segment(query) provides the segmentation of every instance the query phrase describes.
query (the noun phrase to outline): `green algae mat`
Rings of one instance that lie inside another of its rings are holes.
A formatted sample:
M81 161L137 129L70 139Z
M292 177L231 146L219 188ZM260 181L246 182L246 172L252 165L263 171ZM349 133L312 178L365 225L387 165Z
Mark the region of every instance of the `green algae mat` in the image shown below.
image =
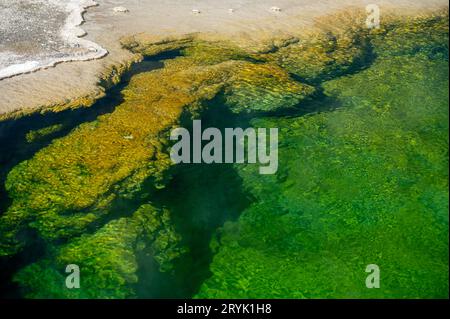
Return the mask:
M160 297L200 298L448 298L448 13L390 21L378 29L351 27L322 29L303 38L276 39L257 48L248 48L224 41L209 41L194 37L153 42L143 36L130 37L122 44L135 53L164 62L160 68L135 72L121 89L119 100L107 95L101 103L114 105L109 111L71 127L60 117L24 134L22 144L32 149L13 165L4 165L0 209L0 262L3 269L1 295L30 298L137 298ZM201 118L204 124L220 128L230 127L279 128L278 169L274 175L260 175L255 164L174 165L170 159L170 130ZM66 265L78 265L80 272L81 288L66 288ZM367 265L378 265L380 279L378 288L367 288ZM5 152L2 165L10 159Z

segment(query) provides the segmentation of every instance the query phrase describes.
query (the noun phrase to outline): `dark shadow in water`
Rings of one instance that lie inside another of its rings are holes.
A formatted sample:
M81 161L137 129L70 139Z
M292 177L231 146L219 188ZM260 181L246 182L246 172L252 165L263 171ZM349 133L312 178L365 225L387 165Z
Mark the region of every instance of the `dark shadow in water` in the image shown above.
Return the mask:
M141 63L133 63L129 70L124 73L119 84L115 85L107 91L105 96L97 101L90 107L71 109L55 113L50 111L49 112L33 114L16 119L11 119L0 122L0 214L5 211L10 204L4 186L6 177L9 171L19 163L32 157L36 152L50 144L55 139L66 135L73 129L82 123L94 121L98 117L104 114L111 113L119 105L123 102L123 96L121 92L128 84L132 76L141 73L162 68L164 64L160 61L174 58L180 55L179 51L171 51L163 54L144 59ZM34 142L28 143L25 138L27 133L33 130L37 130L57 124L62 125L62 129L52 134L50 134Z
M128 85L131 77L137 74L163 68L163 60L175 58L181 54L178 50L168 52L145 59L139 63L134 63L129 70L122 75L121 82L107 91L105 96L97 101L90 107L67 110L56 113L50 111L42 114L38 113L15 119L0 121L0 215L7 210L11 202L5 189L5 182L8 172L19 163L30 158L41 149L49 145L54 139L65 136L73 129L83 123L93 121L99 116L113 112L115 108L123 102L122 90ZM16 284L11 281L12 277L17 270L36 261L46 253L45 244L33 230L28 230L19 236L26 236L31 247L26 247L18 254L12 257L0 257L0 298L20 298L21 294ZM26 134L32 130L38 130L56 124L62 124L62 129L37 141L29 143L25 140Z
M242 181L231 164L179 164L174 166L171 172L172 178L166 187L153 194L152 201L156 206L168 208L171 213L172 221L177 232L181 235L182 241L181 245L188 247L189 251L176 261L172 273L162 273L157 271L158 265L154 262L150 263L143 257L139 258L139 282L136 286L137 295L141 298L191 298L197 293L202 282L210 276L209 266L213 256L209 245L216 230L226 222L236 220L240 214L252 201L242 188ZM201 116L202 127L215 127L222 130L226 127L248 127L243 122L242 118L233 114L216 98ZM187 128L192 132L192 121L188 116L184 116L180 126Z
M31 247L26 247L19 253L11 257L0 257L0 299L14 299L23 298L20 288L16 283L12 282L12 277L17 271L19 269L42 258L46 252L46 244L34 230L28 230L25 235L28 241L33 243Z
M243 190L242 181L231 164L185 164L175 166L168 172L172 177L164 189L143 194L137 194L131 199L117 199L113 203L109 214L90 227L86 232L91 232L112 219L133 213L143 202L150 200L157 207L166 207L170 210L173 224L182 238L182 244L190 250L176 261L172 272L160 273L158 264L138 254L139 268L138 272L139 280L135 287L139 298L191 298L197 293L202 283L211 275L209 268L213 255L209 246L212 236L227 221L236 220L242 211L252 202L252 198ZM18 120L0 122L0 212L5 210L9 204L3 186L7 172L20 162L31 157L35 152L49 144L53 139L63 136L79 124L95 120L99 115L112 112L122 101L121 91L129 82L132 75L162 67L160 60L180 56L180 51L174 51L133 65L132 69L125 74L121 83L108 91L106 96L89 108L64 111L59 113L51 113L31 115ZM244 114L232 114L224 103L224 96L219 94L208 106L201 116L203 128L214 127L223 129L227 127L244 129L250 126L251 119L265 117L296 117L314 113L331 111L339 106L333 99L324 95L320 85L324 79L310 84L315 86L317 90L315 94L294 108L282 109L272 112ZM0 258L0 297L21 297L10 280L13 272L43 256L45 245L36 238L35 245L9 260ZM27 132L55 124L64 124L64 129L34 143L26 143L25 136ZM370 65L374 58L370 45L366 57L347 70L346 74L356 73ZM186 112L181 119L181 126L189 129L193 122ZM153 188L153 183L150 179L145 181L143 189ZM292 79L305 83L304 80L292 75Z
M198 290L202 282L212 274L208 271L212 256L209 244L215 231L227 221L236 220L242 211L248 206L250 199L246 197L242 189L240 179L231 166L222 164L210 165L205 164L189 165L181 165L166 189L155 195L153 203L159 206L167 207L171 211L172 220L176 230L181 236L182 240L181 244L190 250L175 262L174 272L168 273L159 273L156 263L148 264L148 259L140 259L138 275L140 279L136 289L138 296L142 298L191 298Z
M202 283L212 275L209 268L212 260L213 254L209 246L212 238L218 229L227 221L235 221L254 199L243 189L241 177L237 173L232 164L177 164L170 170L171 180L164 189L158 191L151 196L152 203L159 207L166 207L170 210L173 224L182 238L182 244L190 250L175 262L174 272L168 273L162 273L158 271L158 263L149 260L143 255L138 257L139 270L138 271L139 281L135 288L139 298L192 298L199 290ZM223 137L225 128L246 128L251 127L251 120L266 117L297 117L320 112L329 112L339 107L335 100L325 95L319 86L315 94L295 107L268 112L258 112L233 114L225 104L225 98L224 94L219 94L205 107L206 111L200 115L202 128L215 127L221 130ZM187 112L182 116L180 126L186 128L192 133L192 120Z

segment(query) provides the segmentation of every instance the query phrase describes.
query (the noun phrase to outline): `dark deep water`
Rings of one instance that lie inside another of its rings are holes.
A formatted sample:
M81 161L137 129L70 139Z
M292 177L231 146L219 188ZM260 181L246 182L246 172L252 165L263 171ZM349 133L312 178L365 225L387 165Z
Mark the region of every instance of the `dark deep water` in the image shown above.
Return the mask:
M169 208L175 228L183 239L181 244L189 247L189 252L182 255L175 263L175 270L169 273L159 272L156 260L151 264L139 263L138 275L140 279L135 288L138 296L144 298L190 298L197 292L202 282L211 275L208 268L213 255L208 245L214 233L225 221L236 220L240 212L246 208L251 200L242 190L240 178L230 164L203 164L191 165L181 164L172 168L171 179L168 185L154 194L151 198L154 205ZM26 116L16 120L11 119L0 123L0 213L5 212L11 202L4 187L7 174L17 164L32 157L36 152L50 144L53 140L66 135L80 124L95 120L98 116L112 112L124 101L121 92L128 84L133 75L163 67L163 60L174 58L179 55L178 50L153 57L134 64L123 76L121 82L106 92L106 96L100 99L90 107L64 111L57 113L50 112ZM25 235L34 238L32 245L13 257L0 257L0 298L22 298L20 290L12 281L12 277L18 269L36 261L44 255L47 244L31 231ZM236 116L225 108L220 99L216 99L202 115L202 127L216 127L222 129L226 127L246 127L250 118ZM56 124L62 124L61 129L31 142L26 142L26 133L48 127ZM142 199L117 202L108 219L116 218L114 211L132 211L142 204ZM188 128L192 123L190 117L182 120L182 126Z

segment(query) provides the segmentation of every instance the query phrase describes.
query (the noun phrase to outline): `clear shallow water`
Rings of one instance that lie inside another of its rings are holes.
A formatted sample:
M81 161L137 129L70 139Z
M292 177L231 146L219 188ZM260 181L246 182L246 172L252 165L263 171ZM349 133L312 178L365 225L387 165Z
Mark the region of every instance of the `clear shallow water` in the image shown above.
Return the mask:
M446 131L448 115L447 93L448 77L448 62L416 58L393 58L375 62L370 68L352 76L347 76L324 83L325 94L335 96L340 107L334 111L289 118L261 118L251 121L257 127L280 127L280 169L276 176L259 176L254 166L237 168L245 189L256 198L241 214L238 222L228 224L220 233L218 251L210 267L214 274L202 286L198 297L233 298L280 298L288 296L294 298L383 298L387 296L399 298L441 298L448 294L448 193L447 188L448 136ZM375 263L382 269L381 289L367 289L364 284L366 276L365 266ZM409 78L407 83L400 79Z
M252 165L188 165L172 167L165 188L147 194L146 189L152 186L152 180L146 181L141 191L114 201L107 216L87 229L86 233L97 233L100 227L123 217L128 217L143 203L150 201L156 207L166 207L171 213L170 221L181 239L180 244L188 250L174 259L172 271L160 272L157 260L149 259L145 250L136 252L138 282L132 285L136 297L218 297L331 298L444 297L448 292L448 193L447 189L448 137L448 53L442 40L414 45L421 37L415 35L412 42L394 38L395 46L385 39L382 43L372 42L373 49L366 52L365 64L311 82L317 87L317 93L293 109L235 115L225 106L227 95L218 95L200 115L205 126L224 127L280 127L280 168L275 176L260 176ZM12 259L4 258L4 295L17 294L9 280L17 270L44 257L52 247L33 232L28 234L35 237L32 245ZM376 262L383 270L382 289L369 291L364 287L365 265ZM35 149L19 158L16 150L3 160L6 174L17 163L31 156L56 136L64 136L68 131L51 131L44 144L33 144ZM38 293L53 295L52 267L46 267L20 281L23 286L33 286L33 278L48 276L50 284ZM121 95L108 94L105 100L106 112L111 112L121 101ZM125 82L123 94L130 94L130 90L146 90ZM42 125L36 123L36 129L63 122L59 117ZM93 114L67 127L72 128L85 121L92 121L99 113ZM2 197L4 212L12 204L6 197ZM182 126L189 126L190 117L181 119ZM140 79L148 70L143 63L135 66L144 66ZM21 135L22 141L28 131L24 128ZM38 122L32 119L25 127ZM304 77L296 76L296 80L301 82ZM122 234L112 233L119 240ZM67 118L72 118L73 113L67 112ZM122 292L122 286L112 293ZM47 116L34 118L44 120Z

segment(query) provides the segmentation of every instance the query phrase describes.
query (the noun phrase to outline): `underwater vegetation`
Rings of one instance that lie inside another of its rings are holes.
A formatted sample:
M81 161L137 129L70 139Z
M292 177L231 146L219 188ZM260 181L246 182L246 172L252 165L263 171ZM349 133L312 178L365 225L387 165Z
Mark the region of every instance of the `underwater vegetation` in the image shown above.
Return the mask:
M28 288L25 297L36 298L128 298L136 296L132 287L138 280L136 273L137 269L136 252L141 251L145 252L148 258L155 258L163 272L171 269L170 262L184 251L177 246L180 239L170 223L170 216L168 210L159 210L148 204L144 204L135 211L132 216L119 218L107 223L93 234L85 234L66 245L51 249L48 257L19 271L15 279L19 282L26 282ZM83 289L76 289L70 290L65 288L65 277L56 269L63 269L70 264L77 264L83 271ZM36 277L36 273L46 273L45 278Z
M63 129L63 125L61 124L54 124L56 125L51 125L43 128L35 130L31 130L26 134L25 138L27 142L31 143L39 140L44 138L49 135L57 132Z
M132 78L127 88L123 91L124 102L111 113L100 116L95 121L82 124L65 137L58 139L35 155L32 159L22 162L9 173L5 187L13 201L11 206L0 219L0 228L2 232L0 255L9 254L20 249L21 243L16 241L17 233L28 227L36 229L43 238L53 240L62 239L81 234L86 227L104 216L112 202L117 198L130 198L135 194L150 191L142 188L143 182L151 178L155 185L163 183L164 173L172 163L165 149L167 136L164 132L176 125L183 112L197 113L202 107L202 103L215 97L221 89L228 90L231 108L237 111L244 107L235 101L239 95L254 96L255 103L264 98L274 102L272 108L294 106L314 90L310 86L294 82L281 68L274 65L261 66L243 61L229 61L208 65L196 63L196 55L191 58L188 54L172 60L168 60L163 69L140 74Z
M158 189L164 188L171 178L176 179L169 156L168 131L188 119L199 116L218 101L234 115L250 118L252 127L279 127L279 170L275 175L265 176L257 174L257 166L237 165L233 167L242 180L243 191L253 200L236 221L227 221L212 238L210 245L214 257L210 267L211 276L202 285L196 297L217 298L431 298L448 296L448 12L406 19L394 19L377 30L366 30L363 23L344 22L336 29L324 23L305 36L280 39L256 49L221 40L206 40L194 36L156 41L144 34L124 39L123 45L137 54L149 57L176 51L175 58L164 60L164 68L134 75L122 92L123 100L112 112L80 125L16 166L9 172L5 184L11 204L0 217L0 257L8 259L31 248L36 237L44 243L44 256L18 270L14 278L27 298L122 298L143 297L137 294L139 264L155 260L161 272L175 272L175 261L192 248L184 245L167 207L155 203ZM64 284L66 264L78 264L82 270L82 289L68 290ZM365 265L378 264L382 270L381 289L365 288ZM58 124L28 133L25 138L31 143L62 128ZM324 102L330 103L329 111L298 115L304 105ZM291 116L276 116L288 110Z
M255 127L280 127L279 172L272 176L258 175L256 168L250 165L236 167L243 179L244 187L256 197L256 201L242 213L237 223L228 222L218 233L213 246L216 252L211 268L214 275L204 283L198 297L233 298L393 298L447 297L448 292L448 199L447 180L448 148L447 61L426 59L421 57L397 57L392 59L378 60L368 69L358 74L323 83L325 94L333 96L342 107L337 110L291 119L266 118L252 121ZM375 263L382 271L380 289L366 289L365 284L365 266ZM404 76L409 80L402 84Z

